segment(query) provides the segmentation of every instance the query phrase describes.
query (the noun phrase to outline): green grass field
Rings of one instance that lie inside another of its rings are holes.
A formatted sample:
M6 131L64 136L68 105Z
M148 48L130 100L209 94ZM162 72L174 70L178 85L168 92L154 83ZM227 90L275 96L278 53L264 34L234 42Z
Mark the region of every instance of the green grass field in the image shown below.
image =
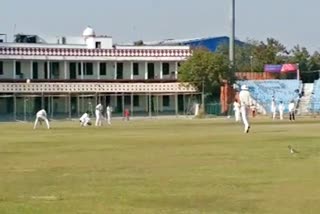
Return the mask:
M252 131L248 134L244 134L242 125L236 124L231 119L191 120L175 120L117 121L110 127L94 128L80 128L77 122L52 122L53 130L47 130L43 127L37 130L32 130L32 124L14 123L4 123L0 125L0 214L22 214L100 213L133 214L181 213L186 214L209 213L252 213L256 214L267 213L320 213L320 128L318 119L309 119L293 123L259 119L252 121ZM286 147L290 144L301 153L292 155Z

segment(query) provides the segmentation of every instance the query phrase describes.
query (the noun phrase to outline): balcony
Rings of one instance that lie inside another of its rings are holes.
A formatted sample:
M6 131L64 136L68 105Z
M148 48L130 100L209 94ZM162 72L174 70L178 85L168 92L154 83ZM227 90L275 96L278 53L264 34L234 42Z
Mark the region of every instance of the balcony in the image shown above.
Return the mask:
M131 83L123 81L103 82L98 82L96 81L92 82L88 81L84 82L61 82L57 81L53 82L34 82L30 83L22 82L14 81L16 82L0 82L0 89L1 93L30 93L34 94L39 93L63 93L61 94L70 93L195 93L196 89L190 85L177 82L158 82L152 82L156 80L145 80L140 82Z

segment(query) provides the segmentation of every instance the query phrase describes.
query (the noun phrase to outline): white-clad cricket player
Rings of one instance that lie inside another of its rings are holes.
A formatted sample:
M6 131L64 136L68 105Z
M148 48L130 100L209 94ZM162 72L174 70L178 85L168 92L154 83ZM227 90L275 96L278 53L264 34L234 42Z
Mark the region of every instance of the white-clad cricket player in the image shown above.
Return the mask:
M111 124L111 118L112 108L108 105L106 109L107 122L110 126Z
M86 126L91 126L91 120L89 114L89 112L87 112L83 114L80 118L80 126L83 126L81 127Z
M288 107L289 113L289 117L290 121L295 121L295 104L293 99L289 104Z
M240 102L239 104L238 100L235 100L233 104L233 108L235 115L235 121L238 122L240 121Z
M247 133L249 132L250 126L248 119L248 110L249 110L252 103L251 97L249 91L248 92L248 88L246 85L242 85L241 88L241 90L239 94L240 104L241 107L240 107L242 119L244 126L244 132Z
M101 103L100 103L96 106L95 111L96 121L95 126L102 126L102 120L103 118L102 113L103 107Z
M285 107L282 101L280 101L280 103L278 107L279 112L280 120L283 120L283 116L285 108Z
M36 119L34 125L33 129L34 128L35 130L39 121L41 125L42 120L43 122L44 120L46 124L48 129L50 129L50 125L48 120L47 118L47 114L45 110L43 109L42 109L36 113Z
M271 106L272 119L274 120L276 117L276 104L275 99L276 98L272 97Z

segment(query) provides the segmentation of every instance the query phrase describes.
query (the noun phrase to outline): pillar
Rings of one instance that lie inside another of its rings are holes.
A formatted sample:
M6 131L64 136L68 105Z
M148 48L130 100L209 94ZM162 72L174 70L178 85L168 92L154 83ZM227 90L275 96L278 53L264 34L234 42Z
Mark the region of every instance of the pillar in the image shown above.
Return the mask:
M47 61L47 79L50 79L50 72L51 74L50 69L50 61Z
M133 75L134 77L133 72L133 63L131 60L130 65L130 79L133 80Z
M31 59L30 64L30 75L29 79L33 79L33 62Z
M67 80L68 79L67 68L67 61L64 61L64 79Z
M129 100L131 100L130 104L130 108L131 116L133 116L133 109L134 105L133 107L133 102L134 96L133 98L133 93L131 93L131 99Z
M84 64L82 60L81 62L81 78L83 81L84 77Z
M178 94L173 95L175 96L175 111L177 117L178 115Z
M16 110L17 112L17 108L16 104L17 106L16 96L14 93L13 98L13 120L16 121L17 117Z
M13 60L13 79L16 79L16 60Z
M99 60L96 64L96 65L97 79L100 80L100 64Z
M77 114L79 117L80 109L79 111L80 105L80 98L78 93L77 95Z
M150 92L148 97L149 103L148 108L149 106L148 110L149 108L149 117L152 117L152 104L151 97L152 99L151 94Z
M71 96L70 92L68 97L69 101L69 107L68 105L69 109L69 119L73 118L72 117L72 110L71 105L72 107L71 100Z
M187 95L183 94L183 111L185 116L186 114L186 107L185 109L186 96Z
M148 78L148 64L149 63L145 62L145 80L149 79Z
M54 107L54 103L53 100L54 102L54 97L52 96L50 96L50 100L51 104L50 102L51 106L51 118L53 118Z
M44 105L45 107L44 102L44 95L42 91L41 100L41 109L44 109Z
M122 95L122 115L124 113L125 105L125 97L123 93Z
M175 79L179 78L178 77L178 62L175 62Z
M163 64L164 63L160 62L160 79L163 79Z
M118 63L114 62L114 80L118 79L117 78L117 64Z
M27 98L26 97L22 97L24 98L24 121L27 121Z

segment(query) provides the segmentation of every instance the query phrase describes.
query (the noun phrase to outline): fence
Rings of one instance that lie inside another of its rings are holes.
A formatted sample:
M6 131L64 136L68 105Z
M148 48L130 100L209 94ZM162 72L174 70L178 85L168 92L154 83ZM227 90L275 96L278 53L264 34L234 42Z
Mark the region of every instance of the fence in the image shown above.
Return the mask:
M190 115L194 115L194 108L195 104L200 102L202 96L195 94L174 94L170 93L164 94L122 94L101 94L51 95L2 95L0 98L0 121L30 121L34 120L35 115L38 110L42 109L46 110L49 118L54 119L72 119L79 118L83 113L88 111L93 117L95 112L95 107L97 103L102 103L105 112L106 106L109 105L112 109L112 117L123 117L124 111L128 109L131 117L154 117L159 116Z

